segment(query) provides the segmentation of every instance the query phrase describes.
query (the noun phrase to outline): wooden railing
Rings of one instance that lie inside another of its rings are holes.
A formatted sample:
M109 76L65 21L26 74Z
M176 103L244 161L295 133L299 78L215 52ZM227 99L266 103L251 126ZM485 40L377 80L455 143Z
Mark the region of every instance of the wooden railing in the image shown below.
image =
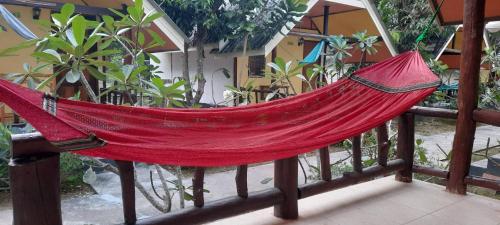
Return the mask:
M408 112L413 114L422 116L431 117L453 119L457 119L458 115L457 110L439 109L435 108L419 107L414 107ZM500 111L497 111L485 109L476 109L473 113L473 119L477 122L495 126L500 126ZM413 172L441 178L447 180L450 178L450 173L468 174L470 168L469 164L467 168L463 168L464 171L448 171L440 169L428 167L413 165ZM462 178L465 184L486 188L491 189L496 191L500 191L500 181L488 179L467 175Z
M298 200L329 191L363 182L395 172L397 180L404 182L412 182L412 173L421 173L446 179L450 176L448 171L413 165L415 136L415 115L449 118L456 118L457 111L416 107L399 117L398 130L397 158L387 162L387 155L389 144L388 136L378 129L378 165L363 168L361 158L361 145L359 136L353 137L353 171L344 173L342 177L332 179L330 168L330 158L327 146L320 150L321 167L321 180L313 183L298 185L298 156L274 161L274 188L262 191L249 193L247 185L247 165L240 165L237 169L235 180L236 184L235 196L205 203L203 194L204 168L196 168L193 179L193 185L194 207L146 219L137 220L135 202L134 167L132 162L122 161L117 161L121 182L124 224L158 225L163 224L199 224L273 206L275 216L286 219L298 219ZM59 182L59 155L62 151L54 147L38 134L14 135L10 173L14 220L14 225L29 225L33 224L50 225L62 224L61 213ZM500 113L484 110L478 111L474 114L477 121L493 124L498 124ZM472 177L463 177L466 183L496 190L500 190L498 182Z

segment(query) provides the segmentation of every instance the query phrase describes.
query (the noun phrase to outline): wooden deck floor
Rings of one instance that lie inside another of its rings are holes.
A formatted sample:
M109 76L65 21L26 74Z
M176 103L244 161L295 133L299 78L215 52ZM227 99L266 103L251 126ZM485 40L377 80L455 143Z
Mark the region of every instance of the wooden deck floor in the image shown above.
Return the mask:
M409 184L402 183L394 181L394 177L392 176L322 194L298 201L300 218L295 221L282 220L274 217L272 208L262 210L210 223L210 225L333 225L396 225L400 224L419 225L500 225L500 201L471 194L464 196L453 195L444 191L444 187L419 181Z

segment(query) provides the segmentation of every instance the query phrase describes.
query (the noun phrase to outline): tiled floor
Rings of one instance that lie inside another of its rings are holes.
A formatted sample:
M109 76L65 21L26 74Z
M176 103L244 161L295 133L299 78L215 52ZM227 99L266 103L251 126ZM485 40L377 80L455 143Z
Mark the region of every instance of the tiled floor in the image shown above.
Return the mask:
M444 187L418 181L408 184L396 182L393 176L322 194L298 201L300 218L295 221L288 221L275 218L270 208L210 223L210 225L315 225L395 225L401 224L416 225L500 225L500 201L470 194L466 196L453 195L444 191Z

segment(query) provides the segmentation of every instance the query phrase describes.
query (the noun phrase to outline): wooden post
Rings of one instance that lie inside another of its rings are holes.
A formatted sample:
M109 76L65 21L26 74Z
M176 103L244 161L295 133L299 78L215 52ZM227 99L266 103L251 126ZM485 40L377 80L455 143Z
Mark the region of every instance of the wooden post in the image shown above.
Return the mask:
M201 167L197 167L194 174L192 181L193 189L193 196L194 206L197 207L203 207L204 203L204 194L203 190L204 186L204 175L205 169Z
M476 124L473 118L473 113L478 104L478 97L479 75L481 59L484 23L485 0L464 0L464 21L463 26L464 32L461 56L458 102L458 118L456 124L456 131L453 144L452 155L450 167L450 175L446 189L450 192L460 194L466 194L466 186L465 179L469 171L473 145L476 128Z
M352 154L353 163L352 161L353 167L353 171L357 173L362 173L363 168L362 165L362 160L361 141L361 136L354 136L352 140L352 146L353 156Z
M320 171L322 180L327 181L331 181L332 179L332 175L330 167L330 155L328 146L324 147L319 150L320 158Z
M133 162L125 161L116 161L117 167L118 167L121 185L122 194L123 212L125 224L129 225L130 224L134 224L137 220L135 206L135 186L134 171L134 167Z
M237 193L239 197L244 198L248 198L248 194L247 177L248 165L242 165L237 167L236 178L235 176L236 183Z
M31 156L17 157L14 153L9 166L9 172L13 211L13 225L62 225L60 188L59 154L55 153L41 156Z
M414 131L414 114L410 113L405 113L399 117L398 130L397 156L397 157L404 160L405 164L404 170L398 171L396 174L396 180L403 182L412 182L412 173L414 154L414 144L415 140Z
M386 124L385 123L380 126L376 128L377 134L378 154L378 164L382 166L386 166L387 164L388 157L388 153L390 145L388 134L388 129Z
M279 189L280 189L284 196L284 201L279 204L274 206L274 216L285 219L298 219L298 158L299 157L295 156L290 158L275 161L274 178L274 186Z

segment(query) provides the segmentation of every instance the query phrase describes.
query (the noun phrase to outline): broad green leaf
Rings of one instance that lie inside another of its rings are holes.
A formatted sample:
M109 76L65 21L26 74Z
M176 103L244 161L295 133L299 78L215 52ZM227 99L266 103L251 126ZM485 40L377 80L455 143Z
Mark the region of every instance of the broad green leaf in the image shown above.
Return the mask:
M74 37L76 41L77 45L83 45L83 44L85 37L86 32L88 25L87 20L82 16L79 15L75 17L72 22L72 28Z
M38 85L36 88L36 90L40 90L50 83L52 80L58 76L58 73L56 73L52 75L48 78L43 81L39 84Z
M112 8L108 8L108 9L117 15L123 18L124 17L126 17L126 15Z
M133 6L128 6L130 7L127 7L127 11L129 14L132 20L138 23L141 22L140 10L141 11L143 10ZM137 1L136 2L137 4Z
M420 162L424 163L428 162L427 155L426 157L426 152L423 150L418 150L420 151L416 151L418 152L419 160Z
M106 79L106 75L100 72L99 70L92 66L90 66L86 67L86 68L92 76L99 80L104 80Z
M49 43L54 47L61 50L65 51L65 52L70 54L74 54L74 47L69 43L65 41L60 38L54 37L48 37Z
M111 49L113 50L105 50L97 51L91 54L87 55L87 58L95 58L99 56L107 56L116 54L121 53L121 51L116 49Z
M67 3L65 4L64 4L60 11L60 14L66 18L68 18L73 15L75 8L75 6L73 4Z
M99 40L100 42L101 37L100 37L96 35L92 36L90 36L87 41L88 42L85 42L83 49L85 53L89 51Z
M71 70L70 70L66 73L65 78L68 83L75 83L79 81L81 77L81 72L78 70L73 69Z
M138 35L137 40L139 45L142 46L145 44L145 38L144 33L140 32L138 32Z
M157 12L152 11L148 13L143 20L142 24L147 24L151 23L155 20L162 17L162 14Z
M150 53L146 53L151 60L157 64L160 64L161 62L159 58L153 54Z
M56 51L52 49L47 49L42 52L49 54L53 56L60 62L62 62L61 57L61 55Z
M65 33L67 38L73 46L74 47L78 46L78 43L74 36L73 31L72 29L67 29Z

